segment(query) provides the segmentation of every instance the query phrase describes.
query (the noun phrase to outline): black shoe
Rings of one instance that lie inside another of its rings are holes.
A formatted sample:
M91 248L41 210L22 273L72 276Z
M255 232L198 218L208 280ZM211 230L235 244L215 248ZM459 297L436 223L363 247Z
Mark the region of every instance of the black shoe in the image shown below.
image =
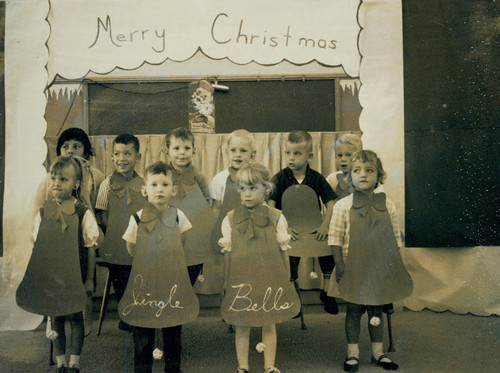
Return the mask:
M324 306L324 310L328 313L335 315L339 314L338 305L334 297L332 297L326 296L326 298Z
M132 326L129 324L122 321L120 321L118 325L118 328L123 331L130 332L132 331Z
M81 372L78 370L80 369L75 367L71 367L66 371L69 373L77 373Z
M349 357L345 360L344 365L344 371L347 372L358 372L359 364L359 359L355 357ZM346 362L351 360L355 360L357 362L354 364L349 364Z
M60 366L62 367L58 367L57 373L68 373L68 371L66 367L64 366Z
M381 355L377 360L372 356L371 360L373 365L381 366L383 369L388 370L396 370L398 369L398 365L391 360L389 358L385 355ZM390 360L391 361L387 362L380 361L385 358Z
M324 304L326 304L327 298L328 298L327 293L323 290L321 290L320 295L320 301Z

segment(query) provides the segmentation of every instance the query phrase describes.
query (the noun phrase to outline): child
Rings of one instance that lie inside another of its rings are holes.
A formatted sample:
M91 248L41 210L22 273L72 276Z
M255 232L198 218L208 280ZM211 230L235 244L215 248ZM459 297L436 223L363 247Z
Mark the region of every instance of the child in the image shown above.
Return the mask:
M85 132L79 128L70 128L62 132L57 142L56 151L57 156L63 156L67 157L72 156L77 158L81 161L82 167L82 182L80 188L80 193L82 201L86 204L88 208L94 211L96 201L99 187L104 178L103 173L89 164L89 158L95 155L90 142L89 138ZM51 194L49 183L50 175L39 185L35 199L35 215L38 211L46 199L50 198Z
M142 191L148 202L142 209L131 217L128 227L123 236L129 252L133 257L131 277L125 293L119 304L119 316L127 323L133 325L134 353L134 373L152 372L152 356L155 338L155 328L162 328L165 354L165 372L174 373L180 372L181 356L181 329L183 324L196 318L199 310L199 303L192 287L186 266L181 235L191 228L191 224L181 210L170 206L170 201L177 193L174 170L167 163L157 162L146 169Z
M383 353L383 329L382 306L406 298L411 294L413 286L411 278L405 268L399 251L402 244L394 203L386 197L385 193L374 193L374 189L382 182L385 174L380 160L374 152L367 150L355 152L351 160L352 165L349 178L354 187L355 191L335 204L329 231L329 243L333 250L337 266L336 273L340 296L347 302L347 311L345 325L347 340L347 358L343 365L346 372L358 372L359 358L359 337L361 316L367 309L369 320L369 331L372 344L372 363L382 367L387 370L395 370L399 367Z
M292 318L300 312L300 300L289 280L289 264L287 252L290 236L287 231L287 223L280 211L268 206L265 202L273 186L269 181L269 172L262 164L252 163L240 168L236 176L239 185L240 205L228 213L222 224L223 237L218 242L223 248L225 267L225 293L221 305L222 319L236 327L235 340L238 363L237 373L248 373L249 367L248 359L250 331L250 327L262 327L262 337L264 346L265 373L279 373L278 369L274 367L276 350L276 333L275 324Z
M326 211L323 217L322 224L310 233L315 235L317 240L322 241L326 239L333 206L336 196L332 189L324 177L316 171L310 168L308 162L313 158L312 145L312 138L309 133L302 131L291 131L287 139L285 155L286 159L287 167L274 175L272 181L276 188L270 196L270 206L274 206L278 209L282 209L282 197L287 188L299 184L305 185L313 189L317 196L319 207L320 205L320 199L326 206ZM332 255L325 255L318 258L323 275L325 284L324 288L328 290L328 283L335 265ZM338 307L334 298L327 296L326 292L322 290L320 298L325 305L325 310L332 314L338 314ZM290 255L291 281L296 281L298 277L298 268L301 257ZM292 241L299 238L297 233L292 226ZM296 205L297 209L303 208L303 206ZM295 283L297 290L299 286Z
M191 280L193 285L203 268L203 263L213 258L214 254L210 242L210 236L216 223L210 208L211 200L208 186L203 175L193 166L192 161L195 151L195 140L193 134L186 128L180 127L171 131L167 136L167 149L170 165L176 174L178 194L172 199L172 205L177 207L186 214L193 226L187 235L184 249Z
M214 176L210 185L210 195L214 202L214 207L219 216L219 224L229 211L241 203L237 191L236 174L240 168L251 162L255 156L255 140L253 135L247 130L240 129L232 132L228 137L226 150L229 162L229 167L221 171ZM220 230L214 238L216 244L220 237ZM216 228L221 226L217 223Z
M141 193L142 179L135 171L136 163L140 160L139 141L134 135L123 134L116 137L113 141L112 161L115 171L101 183L96 204L96 216L105 235L103 246L99 249L101 259L106 262L115 292L115 296L118 302L124 293L130 273L132 260L126 249L125 243L121 238L127 226L130 216L142 208L146 200ZM118 328L129 331L130 327L121 321Z
M238 194L238 187L236 179L236 174L238 170L252 161L256 154L254 137L249 131L242 129L233 131L228 137L226 153L228 157L229 166L215 175L210 184L210 195L213 201L213 210L217 218L215 226L212 236L212 247L218 247L218 240L222 237L221 226L223 220L229 211L235 208L242 203ZM223 264L221 260L216 268L220 270L220 286L222 286L222 281L223 271L222 266Z
M92 293L95 262L95 248L99 234L97 223L90 209L78 200L78 191L82 181L82 174L79 164L71 157L58 157L51 167L48 185L52 198L46 201L36 216L34 230L35 246L25 276L17 291L16 297L18 305L29 312L51 316L53 329L58 334L54 342L54 348L59 373L67 372L78 373L80 357L84 339L84 327L82 311L86 305L87 294ZM66 356L66 349L65 320L69 320L71 325L71 341L69 371Z
M339 137L335 142L335 153L336 167L337 171L329 175L326 179L338 197L340 199L352 194L353 190L352 185L348 183L348 178L351 162L351 156L357 151L362 149L362 142L359 136L354 134L346 134Z

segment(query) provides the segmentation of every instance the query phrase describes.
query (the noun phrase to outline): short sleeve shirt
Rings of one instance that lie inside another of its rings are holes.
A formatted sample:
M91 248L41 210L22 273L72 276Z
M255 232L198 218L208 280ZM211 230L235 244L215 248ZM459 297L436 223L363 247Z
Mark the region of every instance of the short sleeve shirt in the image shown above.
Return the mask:
M230 174L228 167L215 175L211 182L209 187L210 193L210 197L215 200L222 202L224 198L225 193L226 181Z
M110 190L110 181L111 175L106 178L103 181L100 185L97 197L96 204L95 208L101 210L108 210L108 195Z
M122 237L125 241L135 245L136 242L138 229L138 225L133 215L130 218L128 226L125 232ZM179 230L181 234L188 230L192 228L192 226L189 220L181 210L177 209L178 222L179 226ZM137 215L140 219L143 210L137 211Z
M337 198L335 193L323 175L312 169L308 165L306 171L305 178L300 184L309 186L314 190L318 198L318 203L320 206L320 199L325 204ZM273 176L272 181L275 187L269 199L276 202L275 208L282 210L281 209L282 196L286 189L292 185L299 183L294 176L292 171L288 166Z

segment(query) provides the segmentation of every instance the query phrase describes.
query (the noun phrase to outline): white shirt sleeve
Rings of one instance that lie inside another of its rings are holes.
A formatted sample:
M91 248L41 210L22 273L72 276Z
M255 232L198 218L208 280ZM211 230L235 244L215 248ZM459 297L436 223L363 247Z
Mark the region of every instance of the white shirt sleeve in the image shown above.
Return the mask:
M92 247L97 246L97 242L99 237L99 231L96 219L90 209L87 209L82 220L82 232L84 244L85 247Z
M192 226L190 222L184 213L179 209L177 209L177 214L179 222L179 229L181 234L192 228Z
M283 214L281 214L278 221L277 226L277 230L276 237L278 244L279 244L282 251L286 251L292 247L289 245L290 239L291 241L291 236L288 232L288 225L286 219Z
M136 221L133 215L130 217L128 226L125 232L122 237L126 242L128 242L132 244L136 244L138 226ZM141 217L142 211L142 209L136 213L140 217Z
M209 187L210 195L211 198L218 201L222 201L224 197L225 190L227 178L229 176L229 172L228 169L225 169L215 175L211 182Z
M136 245L138 227L137 223L133 215L132 215L129 220L128 226L125 232L122 237L125 241ZM186 231L192 228L192 226L190 222L186 216L181 210L177 209L177 214L179 222L179 229L181 234ZM138 217L140 218L142 214L142 210L137 212Z
M228 217L226 216L223 220L221 228L222 236L219 240L218 243L222 248L221 253L230 252L231 252L231 243L232 245L231 238L232 230L229 221Z
M82 222L82 234L85 247L90 247L97 246L97 242L99 235L99 231L97 223L95 218L92 212L88 209L85 213ZM41 221L41 216L39 211L35 217L33 235L33 239L36 240L38 234Z
M339 171L332 173L326 177L327 182L329 183L335 193L338 183L337 176L339 173Z

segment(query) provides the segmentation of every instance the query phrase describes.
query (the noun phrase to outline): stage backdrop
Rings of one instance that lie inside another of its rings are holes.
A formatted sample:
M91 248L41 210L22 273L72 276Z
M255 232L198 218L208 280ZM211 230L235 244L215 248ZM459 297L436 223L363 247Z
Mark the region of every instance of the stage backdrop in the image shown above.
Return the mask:
M11 299L24 272L31 253L32 205L36 188L45 175L44 161L47 155L45 110L48 96L55 79L72 79L77 86L84 78L132 79L138 75L162 78L223 75L226 68L234 72L251 70L253 76L263 76L272 71L275 76L282 69L299 71L306 76L321 70L321 74L339 77L360 79L359 98L362 111L358 121L365 146L379 152L389 176L384 187L399 209L400 224L404 227L404 137L403 104L402 13L400 1L384 0L247 1L188 1L88 0L84 1L34 0L7 3L5 48L6 138L5 193L3 203L4 256L2 263L2 278L8 281L2 288L3 299ZM407 255L411 255L410 268L417 283L415 296L421 299L426 279L419 277L423 272L452 274L446 265L439 266L434 256L439 253L406 249ZM489 292L470 292L467 305L456 308L456 312L499 313L498 302L491 306L486 305ZM2 323L1 328L30 328L40 320L13 308L13 312ZM489 256L464 254L451 260L483 260ZM431 303L412 300L407 303L415 309ZM437 306L453 309L454 305L446 301ZM422 263L436 263L437 269L428 266L424 269ZM448 253L438 260L450 258ZM496 278L489 282L499 283Z

